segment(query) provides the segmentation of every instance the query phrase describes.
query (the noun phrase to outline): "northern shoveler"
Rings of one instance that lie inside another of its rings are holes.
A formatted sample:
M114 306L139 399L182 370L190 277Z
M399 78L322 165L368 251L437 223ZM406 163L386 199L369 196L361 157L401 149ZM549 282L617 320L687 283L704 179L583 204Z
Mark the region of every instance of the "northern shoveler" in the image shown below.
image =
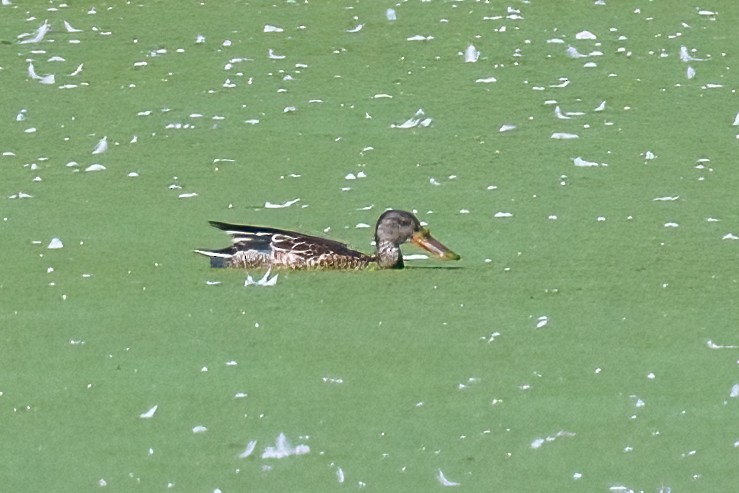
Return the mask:
M422 226L417 218L411 213L400 210L388 210L381 215L376 226L375 239L377 250L376 254L372 255L353 250L343 243L323 238L280 229L243 225L236 225L213 221L209 224L232 235L232 245L220 250L198 249L194 252L210 257L212 267L267 268L271 267L293 269L360 269L373 265L383 268L403 268L403 258L399 246L409 240L440 258L448 260L459 260L459 256L431 236L428 229Z

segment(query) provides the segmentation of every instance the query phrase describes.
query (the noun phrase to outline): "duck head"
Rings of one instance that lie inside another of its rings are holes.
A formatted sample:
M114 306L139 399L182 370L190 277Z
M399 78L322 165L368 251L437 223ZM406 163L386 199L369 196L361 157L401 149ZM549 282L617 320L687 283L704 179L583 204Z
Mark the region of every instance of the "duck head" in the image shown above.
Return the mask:
M378 220L376 227L375 240L377 248L377 263L382 268L403 268L403 258L399 248L401 244L410 241L423 248L437 257L447 260L457 260L461 257L432 237L428 229L422 226L417 218L410 212L399 210L388 210L383 213Z

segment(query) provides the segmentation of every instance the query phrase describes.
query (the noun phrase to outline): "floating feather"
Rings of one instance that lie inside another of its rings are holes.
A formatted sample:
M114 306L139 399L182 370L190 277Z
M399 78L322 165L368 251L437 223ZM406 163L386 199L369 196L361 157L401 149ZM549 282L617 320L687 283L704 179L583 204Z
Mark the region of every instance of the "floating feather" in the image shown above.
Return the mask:
M50 31L50 25L46 19L43 24L37 29L33 38L25 39L19 42L19 44L27 44L38 43L42 41L47 33Z

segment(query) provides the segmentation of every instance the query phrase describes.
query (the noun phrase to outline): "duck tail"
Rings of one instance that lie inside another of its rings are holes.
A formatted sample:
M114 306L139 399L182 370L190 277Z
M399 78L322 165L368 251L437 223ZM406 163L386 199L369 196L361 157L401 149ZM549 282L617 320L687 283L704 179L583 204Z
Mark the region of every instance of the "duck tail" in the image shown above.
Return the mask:
M196 253L206 256L210 258L210 263L212 268L224 268L229 266L234 253L233 249L231 247L218 250L198 249L192 250Z

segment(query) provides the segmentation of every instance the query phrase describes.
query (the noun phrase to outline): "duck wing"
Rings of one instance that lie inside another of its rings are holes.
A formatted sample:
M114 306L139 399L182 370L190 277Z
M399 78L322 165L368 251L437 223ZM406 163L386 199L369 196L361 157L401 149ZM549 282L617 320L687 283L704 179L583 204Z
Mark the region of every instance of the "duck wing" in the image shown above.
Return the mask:
M337 241L287 230L260 226L238 225L214 221L210 221L211 225L229 234L232 239L232 245L224 249L211 252L211 256L224 257L233 257L241 252L241 256L247 253L250 258L254 257L264 258L264 262L276 266L295 268L361 268L374 261L374 257L352 249L345 244ZM209 254L202 250L198 253Z

